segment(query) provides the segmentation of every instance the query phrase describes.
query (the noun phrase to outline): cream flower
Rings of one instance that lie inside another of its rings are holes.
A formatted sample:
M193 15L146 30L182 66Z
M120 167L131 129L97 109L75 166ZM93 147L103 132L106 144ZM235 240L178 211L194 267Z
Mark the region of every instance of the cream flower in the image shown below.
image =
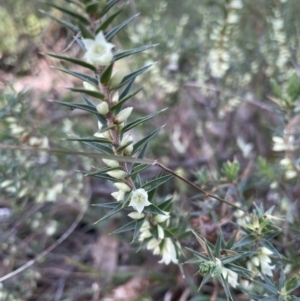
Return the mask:
M111 193L111 194L117 201L118 202L122 202L124 200L125 192L121 190L119 190L119 191Z
M107 66L110 64L113 59L113 56L112 49L114 46L114 44L107 42L104 36L102 31L100 31L95 38L95 40L89 39L82 39L86 49L86 52L84 56L87 62L94 65Z
M235 272L231 270L224 267L222 267L222 274L223 276L232 287L235 288L238 284L238 274Z
M259 251L256 256L252 257L246 264L248 269L249 270L256 273L262 278L261 273L265 274L271 277L273 276L272 271L275 267L270 265L271 261L271 260L269 256L270 255L274 253L268 249L264 247L261 247L260 249L259 247ZM257 267L260 267L261 274L260 272L259 272Z
M163 244L163 246L161 250L162 259L158 262L161 263L163 263L167 265L172 262L176 264L178 263L176 251L175 247L171 239L169 238L165 238Z
M130 206L131 206L137 211L140 213L143 211L144 207L151 205L151 204L148 200L148 193L142 188L135 190L132 192L131 201L129 205Z

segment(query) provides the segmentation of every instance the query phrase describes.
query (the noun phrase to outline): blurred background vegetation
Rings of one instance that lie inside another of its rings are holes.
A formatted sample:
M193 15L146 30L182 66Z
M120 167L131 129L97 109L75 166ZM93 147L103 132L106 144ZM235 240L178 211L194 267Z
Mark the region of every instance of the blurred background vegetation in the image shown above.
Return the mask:
M137 84L145 88L131 103L136 109L135 114L143 115L168 106L168 111L133 134L137 138L152 131L157 124L166 126L150 145L147 157L158 159L201 185L251 209L252 202L262 203L267 207L276 205L277 214L285 217L283 238L278 239L277 247L289 260L289 273L297 273L299 269L300 244L299 235L299 136L299 88L300 37L299 0L152 0L120 1L120 5L126 4L125 15L141 12L137 21L125 28L114 42L118 49L132 48L147 43L160 43L156 49L128 59L120 68L130 70L150 62L157 62L148 74L138 79ZM110 222L94 224L104 212L88 204L111 200L112 186L100 179L86 178L77 170L88 170L103 163L99 159L46 152L0 149L0 156L0 276L6 275L37 256L63 235L81 212L87 211L69 237L42 260L26 270L0 284L0 301L53 300L119 300L120 293L127 300L208 300L213 287L207 286L201 294L196 293L199 279L192 276L195 271L187 269L185 281L177 268L156 265L157 259L146 252L135 254L136 246L129 245L130 237L108 236L110 232L120 226L125 217L117 216ZM64 140L69 135L92 136L97 130L97 122L82 112L66 110L46 100L53 99L76 101L76 97L65 88L81 84L50 68L64 63L42 56L43 52L67 53L78 57L82 56L79 47L73 43L73 34L41 13L39 9L49 12L49 8L35 0L0 1L0 143L13 146L70 149L78 151L92 151L84 145ZM161 194L176 194L179 219L192 211L189 223L211 241L215 239L222 217L227 216L229 209L193 196L193 192L183 184L175 181L165 187ZM293 110L285 110L278 104L270 83L274 78L282 91L288 91L293 73L295 84L292 93L296 94ZM284 137L288 128L294 135L292 151L275 153L272 148L272 136ZM235 159L242 165L238 183L232 183L222 175L222 163ZM291 158L296 176L290 177L278 162L283 158ZM158 171L153 167L145 177L155 176ZM60 12L54 10L50 13L59 19L63 17ZM126 17L122 14L115 20L117 24ZM245 296L236 295L237 300L245 300ZM226 230L231 233L233 227L227 224ZM193 241L188 239L185 243L193 246Z

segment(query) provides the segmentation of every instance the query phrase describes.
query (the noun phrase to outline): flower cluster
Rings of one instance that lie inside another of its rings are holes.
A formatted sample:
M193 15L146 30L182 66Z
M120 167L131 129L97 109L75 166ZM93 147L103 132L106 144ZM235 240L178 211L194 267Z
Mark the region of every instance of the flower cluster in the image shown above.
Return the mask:
M139 242L142 242L147 239L147 249L152 251L154 255L159 255L163 257L158 263L163 263L167 265L172 262L176 264L178 263L177 254L175 246L173 242L170 237L165 237L165 233L163 227L159 224L166 222L167 224L170 217L169 212L163 212L166 214L158 214L151 217L151 223L145 219L140 230ZM135 196L131 198L130 206L132 206L136 209L140 201L145 202L145 196L143 192L137 192ZM144 217L144 213L137 212L135 213L130 213L129 216L134 219L140 219ZM153 233L156 229L157 235L154 237Z
M246 263L248 270L258 275L262 278L262 277L261 273L271 277L273 276L272 270L276 267L270 265L271 261L270 257L268 256L273 254L273 252L268 249L264 247L262 247L258 249L258 253L253 257ZM260 269L257 268L259 267Z

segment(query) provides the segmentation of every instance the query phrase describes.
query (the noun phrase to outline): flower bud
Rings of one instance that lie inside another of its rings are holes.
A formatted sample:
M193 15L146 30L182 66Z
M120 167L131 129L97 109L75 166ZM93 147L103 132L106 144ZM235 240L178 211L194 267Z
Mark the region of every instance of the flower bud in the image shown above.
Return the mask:
M114 183L114 186L120 190L124 191L125 192L130 192L131 190L131 189L127 184L120 182L116 182L118 183Z
M111 79L110 77L109 85L110 89L113 89L119 86L119 85L122 81L124 77L124 76L123 72L119 71L117 71L113 73Z
M88 82L84 81L83 80L83 85L86 90L93 91L97 91L98 93L98 89L93 85Z
M112 167L117 167L119 166L119 162L118 162L114 160L106 159L102 159L102 160L107 166Z
M137 220L141 219L145 217L145 214L144 213L132 212L129 214L128 215L129 217L133 219Z
M112 103L114 106L117 102L118 104L119 98L119 94L117 90L113 95L112 98Z
M123 154L126 155L131 155L133 151L133 144L128 145L123 151Z
M269 249L265 247L261 247L260 250L261 253L267 255L272 255L273 253L273 252L269 250Z
M98 104L96 108L99 114L104 115L106 115L109 111L109 107L107 103L108 102L103 101L99 104Z
M127 135L123 136L123 137L121 141L120 146L123 146L130 142L134 141L133 140L131 135Z
M119 179L124 179L127 175L127 173L125 171L121 170L115 170L107 172L108 175L114 178Z
M133 109L133 107L129 107L125 109L124 109L118 113L116 117L115 118L115 123L119 123L117 124L124 122L130 115Z
M157 225L158 233L158 238L160 239L164 239L164 232L163 228L159 225Z
M112 138L109 130L106 131L99 134L103 134L101 135L108 140L110 140L111 142Z
M165 215L159 214L154 217L154 221L158 222L156 223L161 223L166 221L166 220L170 218L169 212L165 212Z

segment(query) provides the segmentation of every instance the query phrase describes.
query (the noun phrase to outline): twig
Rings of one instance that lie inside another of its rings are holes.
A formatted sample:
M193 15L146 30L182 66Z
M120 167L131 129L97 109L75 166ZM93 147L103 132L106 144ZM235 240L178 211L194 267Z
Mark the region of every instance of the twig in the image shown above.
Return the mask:
M246 210L243 209L221 198L202 189L198 186L187 179L183 177L178 174L161 163L157 161L156 161L152 164L159 167L164 170L173 175L181 180L194 188L202 193L206 197L210 197L219 201L227 204L230 205L230 206L243 211L247 214Z
M83 207L75 220L66 232L54 243L48 247L48 248L38 255L33 259L29 261L25 264L17 269L6 275L0 278L0 283L22 272L33 265L44 257L46 256L66 239L69 237L78 225L82 219L88 207L88 205L87 205Z
M173 175L194 188L199 191L207 197L210 197L219 201L227 204L230 206L243 211L247 214L246 210L243 209L213 194L207 192L202 189L198 186L187 179L179 175L175 172L156 160L155 161L148 159L138 159L140 158L122 156L102 154L103 153L85 152L77 152L65 149L51 149L45 148L23 147L8 145L0 144L0 149L9 149L22 150L39 151L43 151L53 153L62 153L68 155L80 155L90 157L95 157L115 160L124 162L139 163L147 164L160 167L162 169Z

